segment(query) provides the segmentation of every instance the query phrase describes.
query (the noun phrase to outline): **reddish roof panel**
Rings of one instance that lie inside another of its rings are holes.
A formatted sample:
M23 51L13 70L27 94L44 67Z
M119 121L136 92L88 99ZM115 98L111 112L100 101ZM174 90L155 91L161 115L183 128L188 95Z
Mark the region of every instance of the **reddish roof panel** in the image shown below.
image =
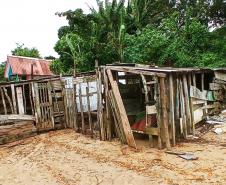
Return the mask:
M11 66L13 75L17 75L15 74L22 75L31 75L31 66L33 63L33 75L48 76L53 74L50 70L49 66L51 61L49 60L40 59L32 58L17 56L8 56L7 59L7 64L8 64ZM5 65L7 66L9 65Z

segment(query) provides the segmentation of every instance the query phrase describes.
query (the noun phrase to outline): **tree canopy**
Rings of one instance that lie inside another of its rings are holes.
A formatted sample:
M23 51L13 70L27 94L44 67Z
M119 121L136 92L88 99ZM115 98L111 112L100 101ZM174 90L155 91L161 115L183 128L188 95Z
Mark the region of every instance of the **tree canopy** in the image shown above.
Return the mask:
M20 44L16 43L16 48L11 51L12 55L20 56L31 57L37 58L41 58L40 54L37 48L34 47L32 48L25 47L24 44Z
M57 13L58 16L65 17L69 25L61 27L58 31L58 40L54 48L59 55L59 59L55 60L52 64L51 68L58 73L72 73L73 69L77 71L82 71L93 70L96 58L100 64L106 64L118 61L161 65L167 65L183 67L189 66L206 67L219 67L226 66L225 30L224 25L226 21L226 0L215 0L211 1L207 0L183 0L179 1L171 0L129 0L126 4L124 0L103 0L96 0L98 7L97 9L90 7L90 13L86 14L80 9L70 10L65 12ZM214 27L216 31L210 32Z

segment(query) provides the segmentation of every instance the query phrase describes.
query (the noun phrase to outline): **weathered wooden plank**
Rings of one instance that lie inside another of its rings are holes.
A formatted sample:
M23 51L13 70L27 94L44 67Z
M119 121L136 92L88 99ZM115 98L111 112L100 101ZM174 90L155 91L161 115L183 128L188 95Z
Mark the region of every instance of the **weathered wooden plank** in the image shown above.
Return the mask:
M54 118L53 104L52 97L51 88L52 90L51 85L50 83L52 82L48 82L47 85L47 91L49 103L49 110L50 118L52 126L53 129L55 127Z
M187 79L186 74L183 74L183 85L184 93L185 105L185 109L186 115L188 126L188 132L192 133L190 132L192 132L192 128L191 115L190 104L188 91L189 91L187 84L188 84L187 81Z
M26 108L27 110L26 103L27 105L26 101L26 97L25 94L26 96L25 92L26 94L25 89L25 85L22 85L22 91L24 104L24 112L26 115Z
M74 115L73 119L73 123L75 131L77 132L79 128L78 127L77 111L76 94L76 85L73 85L72 100L73 98L73 111Z
M35 117L31 115L25 115L13 114L10 114L6 115L0 115L0 125L6 123L14 121L27 121L25 120L30 121L34 121L35 119Z
M116 101L113 94L112 90L109 90L108 92L108 96L107 96L109 101L110 107L111 105L111 110L113 117L115 125L116 131L117 136L118 136L122 143L127 143L125 134L123 130L123 126L122 126L119 114L120 114L116 104Z
M136 145L131 128L129 124L129 121L126 112L118 87L117 83L113 80L112 72L109 70L107 70L107 72L110 84L111 84L113 94L116 100L116 104L119 111L122 122L123 129L125 134L128 145L132 147L136 148Z
M160 104L161 102L160 93L160 89L159 80L156 76L155 78L156 83L157 82L154 86L154 98L156 102L155 104L157 111L157 126L159 130L160 133L161 130L161 121L162 123L161 114L161 108ZM158 136L158 148L161 149L162 147L162 143L161 132Z
M93 133L93 126L91 114L90 100L89 91L89 83L87 82L86 92L87 96L87 107L88 113L89 127L91 131L92 135Z
M192 78L193 86L197 87L196 86L196 77L195 73L192 73Z
M204 89L204 73L201 73L201 91L205 90Z
M173 79L173 75L174 74L170 73L169 78L169 90L170 96L169 94L170 98L170 113L171 127L172 141L172 145L175 146L176 142L176 135L175 124L175 120L174 105L175 107L174 100L174 88Z
M144 75L142 73L141 76L143 84L145 97L145 103L147 104L149 102L148 91L146 79Z
M169 133L168 124L168 120L167 103L167 96L166 91L165 80L164 78L160 78L160 94L162 110L162 125L164 133L166 145L167 149L170 149L171 148L170 144Z
M108 95L109 97L109 82L106 72L106 68L104 68L103 70L104 84L105 89L104 87L104 89L106 102L105 103L106 116L107 120L107 137L108 137L107 139L111 140L112 138L112 129L113 121L112 117L113 118L110 113L110 104L109 100L110 102Z
M7 114L7 109L4 96L3 90L0 86L1 96L4 109L4 113Z
M31 136L37 135L36 134L36 128L34 126L33 121L19 121L21 122L16 122L13 124L8 125L0 126L0 144L4 144L21 139Z
M82 132L84 135L86 131L85 126L84 115L83 108L82 95L81 97L82 93L81 83L79 83L79 96L80 108L81 114L82 128Z
M4 92L7 99L9 103L11 111L11 113L14 113L13 105L11 99L8 94L7 90L4 86L3 88Z
M181 111L180 119L181 131L184 135L185 138L187 138L187 121L186 116L185 105L185 101L183 89L183 85L181 79L179 79L179 83L180 95L180 113Z
M34 108L34 104L32 98L32 85L33 84L29 83L29 98L32 111L32 115L36 114L35 113Z
M123 67L107 66L106 69L109 70L116 71L127 72L135 74L139 74L140 76L140 74L153 76L162 77L166 77L166 74L162 73L155 72L149 71L146 69L130 67Z
M64 118L63 127L66 128L67 126L68 120L67 105L67 97L66 93L67 93L64 85L64 81L62 77L60 77L60 81L62 88L62 94L64 106Z
M98 63L99 62L95 61L97 80L96 84L97 86L97 113L98 113L97 117L97 121L99 125L100 131L100 139L102 140L106 140L106 134L104 129L103 116L104 118L103 113L103 109L102 92L102 88L101 73L98 68Z
M39 123L40 108L39 103L39 97L37 93L38 93L37 84L33 82L31 84L31 89L32 95L34 106L34 113L36 120L36 125L40 124Z
M14 111L13 111L16 115L17 111L16 99L15 94L15 88L14 84L11 84L11 89L12 97L13 107Z
M192 131L193 136L195 134L195 130L194 117L193 102L191 97L190 99L190 89L192 85L191 77L192 78L191 74L190 73L188 77L188 82L189 96L190 107L191 117L191 122L192 126L191 124L192 128L191 127Z
M21 87L17 87L16 90L17 98L18 110L19 114L24 114L24 106L23 99L22 88Z

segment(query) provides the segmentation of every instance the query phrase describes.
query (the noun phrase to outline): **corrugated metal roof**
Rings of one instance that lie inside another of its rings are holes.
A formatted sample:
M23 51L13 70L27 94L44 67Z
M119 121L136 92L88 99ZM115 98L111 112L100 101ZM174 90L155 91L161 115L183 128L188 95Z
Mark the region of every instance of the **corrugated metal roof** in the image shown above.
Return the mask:
M33 63L33 75L44 76L54 75L53 74L52 72L51 72L49 67L51 60L47 60L41 59L33 58L18 56L9 56L8 55L7 60L6 68L11 67L13 76L14 75L31 75L31 66ZM6 73L7 73L7 69L5 69L5 75L6 79L8 77Z

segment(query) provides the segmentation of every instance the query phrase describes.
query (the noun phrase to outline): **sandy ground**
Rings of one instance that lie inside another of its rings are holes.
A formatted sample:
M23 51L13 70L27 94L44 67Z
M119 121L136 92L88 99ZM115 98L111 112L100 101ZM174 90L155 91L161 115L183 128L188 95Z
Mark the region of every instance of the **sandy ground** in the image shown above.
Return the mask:
M210 132L197 141L181 143L173 149L180 151L193 152L198 158L198 160L192 161L187 161L174 155L166 154L164 150L159 150L140 145L138 151L129 148L121 145L118 141L107 142L91 139L76 133L71 130L61 130L43 134L4 146L0 146L0 185L16 184L19 185L45 185L56 184L101 185L136 185L140 184L144 185L157 184L226 184L226 135L217 137L215 133Z

